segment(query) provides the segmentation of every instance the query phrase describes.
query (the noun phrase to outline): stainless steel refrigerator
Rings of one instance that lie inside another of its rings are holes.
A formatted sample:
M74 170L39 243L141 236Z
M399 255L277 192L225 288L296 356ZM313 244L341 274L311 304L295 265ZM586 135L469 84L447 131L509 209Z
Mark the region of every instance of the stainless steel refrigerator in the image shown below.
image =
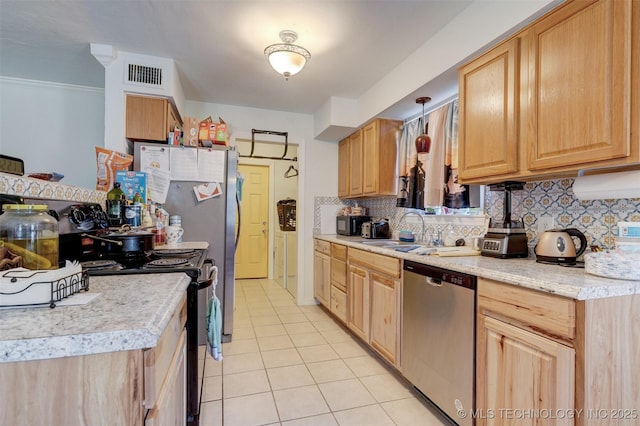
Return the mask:
M170 215L180 215L182 219L182 226L184 230L183 241L204 241L209 242L208 257L213 259L218 271L216 294L221 303L223 320L222 329L222 342L231 342L233 326L233 314L235 303L235 251L237 238L236 229L236 215L240 215L240 204L237 194L237 178L238 152L223 146L213 146L211 149L223 151L225 155L224 168L224 182L219 182L222 188L222 195L198 202L193 189L204 182L198 181L185 181L171 180L166 202L162 204ZM199 344L206 344L206 329L205 325L208 297L208 291L201 291L199 299ZM136 142L134 146L134 170L140 170L140 147L147 146L158 148L159 144ZM169 149L181 149L168 145L160 145ZM187 147L183 149L209 149Z

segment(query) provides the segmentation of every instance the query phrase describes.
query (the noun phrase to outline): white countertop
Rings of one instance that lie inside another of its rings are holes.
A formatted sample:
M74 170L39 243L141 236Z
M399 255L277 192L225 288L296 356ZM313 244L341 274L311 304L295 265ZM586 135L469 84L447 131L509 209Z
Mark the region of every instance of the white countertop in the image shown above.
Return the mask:
M586 273L583 268L567 267L556 265L548 265L537 263L534 258L518 259L499 259L482 256L444 257L404 253L387 248L383 248L362 244L363 238L323 234L313 236L316 238L345 245L367 251L461 272L506 283L567 297L578 300L585 300L636 294L640 294L640 281L631 281L603 278Z
M89 281L89 293L101 294L86 305L47 307L34 307L0 310L0 362L24 361L84 355L155 347L162 333L186 292L190 279L185 273L164 273L111 276L90 276Z

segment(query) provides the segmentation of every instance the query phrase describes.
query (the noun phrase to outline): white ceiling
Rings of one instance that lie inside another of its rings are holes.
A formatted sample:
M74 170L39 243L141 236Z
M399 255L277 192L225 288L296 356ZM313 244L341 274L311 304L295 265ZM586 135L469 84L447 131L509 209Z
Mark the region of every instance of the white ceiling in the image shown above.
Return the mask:
M97 87L104 87L104 69L90 53L90 43L109 44L119 51L174 59L187 100L314 114L331 96L355 100L404 60L470 4L473 0L300 0L294 1L244 0L79 0L72 1L30 0L0 0L0 75ZM287 81L273 71L263 53L265 46L279 42L278 32L289 28L299 33L297 43L308 49L312 56L304 70ZM388 111L399 119L420 111L413 97L406 97L400 106L392 106ZM456 83L456 73L454 69L439 78L432 90ZM417 90L418 96L433 95Z

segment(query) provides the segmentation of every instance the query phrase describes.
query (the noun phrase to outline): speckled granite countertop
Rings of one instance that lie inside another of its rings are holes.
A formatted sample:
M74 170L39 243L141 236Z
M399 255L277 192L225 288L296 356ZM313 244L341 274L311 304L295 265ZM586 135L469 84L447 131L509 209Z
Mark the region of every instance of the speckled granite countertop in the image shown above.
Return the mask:
M109 276L90 276L89 293L101 293L98 297L85 305L48 307L35 307L0 310L0 362L24 361L84 355L155 347L162 333L186 292L190 279L182 273Z
M629 281L603 278L586 273L583 268L566 267L555 265L546 265L535 262L535 258L519 259L498 259L482 256L445 257L418 255L401 252L386 248L381 248L362 244L363 239L359 237L346 237L335 235L315 235L314 237L323 240L342 244L362 250L462 272L481 277L563 296L578 300L585 300L636 294L640 293L640 281Z

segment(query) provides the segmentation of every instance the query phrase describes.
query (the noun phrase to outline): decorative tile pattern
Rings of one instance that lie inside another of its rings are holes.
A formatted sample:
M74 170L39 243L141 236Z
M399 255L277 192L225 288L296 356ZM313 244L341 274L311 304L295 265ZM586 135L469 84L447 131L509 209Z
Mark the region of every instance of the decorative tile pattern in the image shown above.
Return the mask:
M585 234L590 245L595 244L605 248L613 248L615 243L614 239L617 234L617 221L640 221L640 199L621 199L581 201L574 197L572 189L573 179L564 179L525 183L523 191L512 191L512 218L522 218L526 230L530 248L534 248L538 241L537 228L539 216L552 216L557 228L576 228ZM399 208L395 206L396 197L391 196L357 200L361 205L369 208L371 216L375 218L388 218L395 238L400 229L412 231L417 235L421 232L421 223L413 221L400 223L403 214L411 209ZM469 239L475 236L482 236L486 231L486 225L479 225L460 220L460 216L425 216L426 235L436 236L439 231L448 232L451 227L459 238ZM504 192L486 190L485 195L485 214L501 222L504 212ZM345 204L354 206L355 200L342 200L336 197L316 197L314 204L316 214L314 218L314 231L319 229L319 211L321 205L329 204L336 205Z
M621 199L581 201L574 197L572 189L573 178L525 183L523 191L512 191L512 217L523 218L529 241L530 248L537 244L537 219L543 215L553 216L557 228L576 228L585 234L590 245L595 244L605 248L614 248L614 239L617 234L617 221L640 221L640 199ZM485 191L485 198L486 214L497 219L502 219L503 213L503 192Z
M420 220L407 221L403 220L403 215L415 209L402 208L396 207L396 196L379 197L357 200L358 204L369 209L369 215L374 219L388 219L393 233L393 238L397 239L399 230L408 230L419 236L422 231ZM458 238L469 240L473 237L485 235L486 227L484 219L476 216L445 216L425 215L425 235L435 237L439 234L447 233L452 227ZM314 202L314 232L319 234L320 222L320 211L322 205L342 205L355 206L356 200L341 199L336 197L315 197Z
M0 194L15 195L30 198L53 199L104 204L106 197L106 192L93 190L36 179L8 174L0 173Z

